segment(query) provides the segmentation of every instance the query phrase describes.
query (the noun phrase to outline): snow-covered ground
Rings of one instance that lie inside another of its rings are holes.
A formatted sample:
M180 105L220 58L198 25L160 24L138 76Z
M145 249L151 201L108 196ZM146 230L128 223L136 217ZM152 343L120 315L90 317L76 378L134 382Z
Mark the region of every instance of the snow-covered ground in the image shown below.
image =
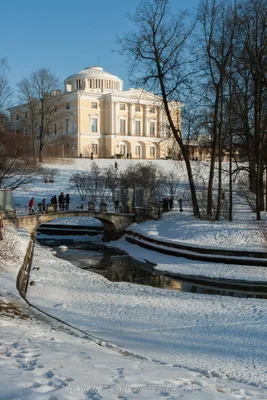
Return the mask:
M27 296L29 302L51 315L78 329L68 327L28 307L18 296L16 289L16 277L29 237L23 230L16 234L22 250L19 260L3 264L0 268L0 369L0 399L46 399L50 400L73 399L159 399L243 399L267 399L267 303L265 299L249 299L179 292L120 282L111 282L96 274L78 268L67 262L54 257L51 249L36 246L30 280L35 282L29 288ZM235 212L235 222L230 224L225 221L218 223L195 221L187 209L183 214L176 210L167 214L162 220L133 225L132 229L161 240L170 240L202 246L265 250L264 223L257 225L248 209L243 207ZM150 251L128 243L123 238L113 244L125 250L135 257L156 262L159 269L183 273L201 270L209 276L225 276L236 279L267 280L266 268L247 267L195 262ZM80 164L62 166L63 176L58 185L54 184L50 192L68 191L62 185L73 170L86 168L81 159L76 161ZM41 187L32 185L27 192L19 190L16 201L22 201L36 192L41 198L45 192ZM16 303L21 309L17 316L4 312L3 303ZM112 160L98 160L104 166ZM170 167L170 162L163 162L162 167ZM122 160L120 168L129 160ZM5 235L12 231L7 229Z

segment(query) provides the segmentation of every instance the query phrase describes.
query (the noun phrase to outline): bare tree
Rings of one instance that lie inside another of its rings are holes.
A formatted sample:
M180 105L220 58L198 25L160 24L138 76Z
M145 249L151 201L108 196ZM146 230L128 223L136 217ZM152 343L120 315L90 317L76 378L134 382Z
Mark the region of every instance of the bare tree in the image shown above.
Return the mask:
M152 200L156 192L156 187L159 176L159 172L157 167L154 163L148 164L138 163L134 165L133 164L129 165L124 171L120 173L120 181L121 189L128 189L130 188L135 190L141 188L149 191L149 195Z
M203 71L206 78L206 87L205 94L207 101L210 105L210 118L212 126L211 135L212 139L211 144L211 160L208 187L207 200L207 213L208 217L212 217L213 211L213 186L215 170L215 163L218 159L218 188L217 203L216 220L220 219L221 192L222 192L221 186L222 168L221 162L223 153L223 148L224 108L225 84L227 77L227 72L233 53L234 41L237 25L236 8L232 6L230 2L223 0L203 0L199 7L198 16L203 34L203 44L202 48L204 59Z
M8 70L8 66L7 62L5 58L1 58L3 59L0 59L0 114L5 113L7 109L10 104L10 102L12 94L11 87L10 87L7 74Z
M38 153L39 161L43 162L43 150L49 140L48 140L46 135L56 115L56 109L62 97L62 93L59 89L60 85L59 80L49 69L42 68L37 71L32 73L29 78L24 78L18 85L18 87L21 99L25 102L27 107L28 107L31 124L32 137L34 142L38 140L39 148Z
M180 180L177 172L175 169L167 173L160 171L159 172L157 182L158 201L163 199L166 195L171 195L174 199L177 195L180 184Z
M261 212L264 208L263 184L264 162L265 155L264 154L266 139L266 123L267 79L267 23L267 4L266 0L254 0L250 1L246 1L243 7L242 31L244 39L244 55L247 67L250 73L251 77L253 100L253 111L255 154L256 176L256 214L257 220L261 220Z
M191 192L194 216L200 217L199 210L189 156L186 145L184 145L180 126L176 122L174 115L173 108L181 98L182 93L189 82L192 73L188 68L192 60L186 46L190 36L194 28L194 24L187 24L187 12L182 12L176 16L169 7L169 0L146 0L141 6L137 8L136 13L130 17L136 27L136 31L129 33L118 39L122 53L127 55L129 64L130 74L135 82L161 96L169 127L175 139L180 147L186 165L189 183Z
M113 203L116 199L116 193L119 187L120 183L120 181L118 171L113 165L108 166L110 167L104 169L103 172L103 176L104 186L107 191L111 193L111 199ZM105 196L109 197L108 194Z
M28 156L28 148L29 144L28 139L19 135L13 136L13 135L1 133L0 138L1 147L0 148L0 188L8 188L13 190L19 187L26 185L35 180L37 176L41 173L41 169L35 162L35 161Z

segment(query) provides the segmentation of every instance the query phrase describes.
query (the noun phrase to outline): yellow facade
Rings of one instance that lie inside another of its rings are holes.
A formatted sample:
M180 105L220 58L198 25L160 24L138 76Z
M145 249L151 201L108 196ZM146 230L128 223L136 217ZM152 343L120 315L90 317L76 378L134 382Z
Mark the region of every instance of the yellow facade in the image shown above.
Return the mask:
M173 142L168 137L168 131L166 119L161 99L154 94L140 89L130 89L123 92L123 82L118 78L104 71L99 67L89 67L70 77L65 80L65 91L61 98L61 102L54 115L47 134L47 144L45 152L45 156L54 156L57 148L60 153L61 146L56 139L62 137L70 139L66 142L62 142L65 147L68 142L68 153L64 156L79 157L90 157L93 152L93 157L122 157L146 159L166 158L173 149ZM21 105L10 109L12 126L14 130L18 129L23 133L29 135L31 131L29 121L26 117L27 111L27 105ZM177 102L175 106L177 117L177 123L180 127L181 119L181 104Z

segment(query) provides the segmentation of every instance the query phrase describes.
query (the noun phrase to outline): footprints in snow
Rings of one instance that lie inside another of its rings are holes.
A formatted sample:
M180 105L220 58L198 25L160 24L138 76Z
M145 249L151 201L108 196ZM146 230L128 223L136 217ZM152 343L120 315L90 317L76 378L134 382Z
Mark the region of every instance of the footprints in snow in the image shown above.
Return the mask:
M8 346L4 351L0 352L3 356L8 358L12 358L16 361L17 367L26 371L31 371L35 375L36 379L32 384L31 388L36 392L43 393L51 391L51 388L58 389L68 386L69 382L72 382L74 379L70 377L63 377L55 376L54 372L51 369L44 372L44 366L39 362L39 358L42 354L40 351L40 347L37 346L31 347L29 341L24 339L22 343L18 342L15 342ZM58 400L58 396L50 396L48 400Z

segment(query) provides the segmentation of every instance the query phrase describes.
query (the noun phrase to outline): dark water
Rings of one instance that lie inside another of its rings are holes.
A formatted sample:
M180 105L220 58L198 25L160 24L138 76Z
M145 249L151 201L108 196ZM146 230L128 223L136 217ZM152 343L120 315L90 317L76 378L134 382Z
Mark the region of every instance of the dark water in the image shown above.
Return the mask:
M198 278L185 277L155 270L153 264L139 261L130 257L119 249L109 248L102 241L112 239L103 236L103 229L98 227L71 226L47 224L43 224L38 228L36 239L40 244L55 248L57 252L56 257L69 261L77 267L97 273L114 282L127 282L183 292L233 296L246 298L251 297L267 298L267 286L260 285L248 286L245 282L237 284L230 281L218 281L210 279L201 280ZM90 238L90 242L88 244L88 238Z
M128 282L176 291L217 295L222 295L246 298L250 297L267 298L265 290L258 292L253 288L245 288L242 286L234 286L231 284L230 288L221 283L213 282L205 282L191 281L178 277L169 276L153 269L155 265L148 263L139 261L124 254L119 250L106 248L101 244L95 243L89 247L94 247L88 249L88 245L84 245L78 248L71 244L67 244L65 250L58 246L55 248L57 252L55 256L61 259L67 260L77 267L100 274L109 280L115 282Z

